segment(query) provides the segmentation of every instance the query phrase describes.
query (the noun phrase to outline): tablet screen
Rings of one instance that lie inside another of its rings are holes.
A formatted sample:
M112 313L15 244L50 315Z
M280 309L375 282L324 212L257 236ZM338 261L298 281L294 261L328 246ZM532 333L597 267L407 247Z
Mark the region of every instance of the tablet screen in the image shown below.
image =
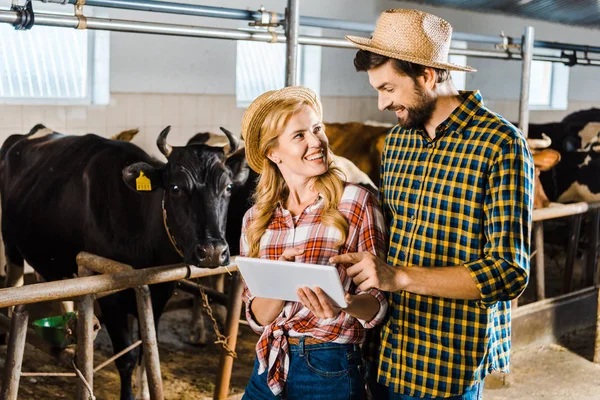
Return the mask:
M306 286L312 289L317 286L330 296L335 303L342 308L347 307L344 290L336 267L332 265L321 265L284 261L280 261L243 257L237 257L235 261L250 291L253 296L290 301L299 301L296 291L300 287Z

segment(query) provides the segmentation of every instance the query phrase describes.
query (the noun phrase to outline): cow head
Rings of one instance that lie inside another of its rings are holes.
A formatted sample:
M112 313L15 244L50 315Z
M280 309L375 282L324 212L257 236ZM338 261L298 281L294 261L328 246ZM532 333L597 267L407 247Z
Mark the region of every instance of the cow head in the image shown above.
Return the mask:
M230 142L230 148L228 154L221 148L210 147L204 144L210 134L197 134L194 141L183 147L172 147L167 142L167 136L170 130L170 126L162 131L157 140L157 147L167 159L167 163L157 168L145 163L137 163L123 169L123 177L128 186L139 193L150 193L157 190L161 191L163 211L167 232L174 241L173 245L181 252L185 262L201 266L217 266L229 264L229 251L225 236L226 217L231 194L236 186L244 184L249 173L243 149L238 149L237 139L227 130L226 134Z
M551 144L551 139L546 135L542 133L542 139L527 139L528 143L533 155L536 176L534 186L534 209L548 207L550 202L544 190L539 177L540 171L546 171L552 168L560 161L561 157L560 153L558 151L548 148Z

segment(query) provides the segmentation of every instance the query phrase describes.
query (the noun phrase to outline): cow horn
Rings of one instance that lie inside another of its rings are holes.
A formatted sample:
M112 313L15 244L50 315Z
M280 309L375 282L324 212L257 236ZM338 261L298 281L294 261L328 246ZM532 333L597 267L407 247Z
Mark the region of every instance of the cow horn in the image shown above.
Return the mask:
M529 145L530 149L542 149L550 147L550 146L552 142L551 138L549 137L544 133L542 133L542 139L532 139L528 138L527 141Z
M228 139L230 143L230 149L229 153L233 153L234 152L238 149L239 145L239 140L235 137L233 133L226 129L227 128L220 127L220 129L224 132Z
M159 135L157 139L157 146L163 155L168 158L170 155L172 151L172 146L167 143L167 137L171 129L171 126L167 126Z

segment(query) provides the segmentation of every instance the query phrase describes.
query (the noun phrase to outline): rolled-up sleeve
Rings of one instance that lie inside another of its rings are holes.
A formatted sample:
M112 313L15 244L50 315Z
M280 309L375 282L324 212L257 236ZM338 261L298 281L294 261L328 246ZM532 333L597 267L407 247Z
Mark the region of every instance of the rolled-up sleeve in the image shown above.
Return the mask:
M473 277L481 294L481 300L477 301L481 308L489 307L499 301L507 301L517 298L524 290L528 282L530 265L530 236L532 223L534 171L533 159L524 139L516 138L503 146L491 169L487 183L483 216L486 241L483 258L466 263L465 266Z
M362 207L362 213L359 224L358 239L358 252L370 252L384 261L386 258L386 252L387 236L383 216L374 196L369 194L366 200L364 207ZM375 316L369 321L362 320L358 319L362 326L368 329L374 327L383 322L387 312L388 304L386 296L379 289L374 289L364 292L356 289L356 294L366 293L376 298L379 303L379 310Z
M251 311L251 304L255 297L252 295L244 280L244 288L242 298L245 304L245 311L246 319L249 325L253 331L261 335L265 329L265 327L258 324L254 318ZM251 210L248 210L243 219L240 240L240 256L248 257L249 252L249 245L247 239L246 231L248 223L251 218Z

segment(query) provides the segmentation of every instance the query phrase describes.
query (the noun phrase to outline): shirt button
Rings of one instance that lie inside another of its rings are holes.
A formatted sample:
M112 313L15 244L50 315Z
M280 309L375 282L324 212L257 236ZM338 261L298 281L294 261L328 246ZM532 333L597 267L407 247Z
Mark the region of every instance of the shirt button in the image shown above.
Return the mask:
M428 148L433 148L433 143L427 143L426 146Z
M416 219L416 215L414 214L410 217L411 219L412 220L414 221Z

